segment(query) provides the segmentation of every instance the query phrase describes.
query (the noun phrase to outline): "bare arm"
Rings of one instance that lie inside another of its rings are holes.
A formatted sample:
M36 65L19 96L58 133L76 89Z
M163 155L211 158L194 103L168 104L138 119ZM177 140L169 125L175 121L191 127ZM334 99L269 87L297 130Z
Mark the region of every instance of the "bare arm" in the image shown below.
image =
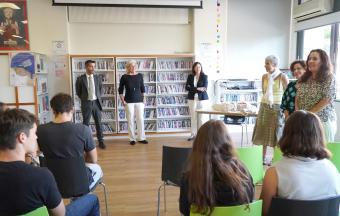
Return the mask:
M329 81L323 85L327 86L322 90L321 94L323 95L323 99L322 99L309 110L309 111L314 113L319 112L322 110L335 99L336 95L336 83L334 78Z
M90 163L97 163L97 152L95 147L94 149L88 152L85 152L85 162Z
M327 106L331 101L330 99L326 98L327 99L323 99L321 100L310 109L309 111L315 113L319 112Z
M284 110L284 115L285 119L287 119L289 115L289 114L288 110Z
M276 196L277 196L278 179L276 171L274 167L270 167L266 172L263 183L263 185L260 197L263 201L262 212L262 216L267 216L271 203L272 198Z
M52 209L48 209L49 215L54 216L65 216L65 206L62 199L61 200L61 201L58 206Z
M125 106L127 104L125 100L125 98L123 94L120 94L119 96L121 100L123 105Z
M267 74L263 74L262 79L262 93L265 94L264 83L264 82L266 78Z
M283 85L284 91L286 89L289 82L287 75L283 74L283 76L281 76L281 80Z

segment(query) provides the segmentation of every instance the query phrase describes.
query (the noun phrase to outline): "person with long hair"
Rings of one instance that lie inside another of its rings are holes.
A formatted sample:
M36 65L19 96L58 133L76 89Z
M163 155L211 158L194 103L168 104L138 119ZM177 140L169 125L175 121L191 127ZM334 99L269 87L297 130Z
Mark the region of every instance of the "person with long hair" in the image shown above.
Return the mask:
M273 55L265 57L265 68L267 73L263 74L262 79L262 88L263 96L261 100L260 108L258 114L252 137L252 142L256 145L263 145L263 164L270 164L270 162L266 162L266 154L267 146L275 147L282 133L283 126L284 122L282 111L280 107L281 103L282 96L286 88L288 83L288 79L286 75L282 73L278 67L278 63L279 61L277 57Z
M318 115L322 122L324 129L326 140L331 143L334 139L337 129L337 118L334 106L334 100L336 97L336 83L329 57L326 52L320 49L315 49L310 52L307 59L307 69L305 74L301 78L298 82L297 86L296 105L296 110L307 110L314 113Z
M6 104L7 103L1 102L0 103L0 112L3 112L7 110L8 108Z
M270 207L272 198L277 196L281 198L303 200L315 200L335 196L340 194L340 176L335 166L328 160L330 157L330 152L326 149L326 145L323 132L322 125L318 116L313 113L307 111L299 110L290 115L286 122L282 136L278 144L283 154L283 158L267 170L264 178L262 190L260 198L263 199L263 215L266 216Z
M237 157L235 147L225 124L219 120L210 120L201 126L193 143L193 149L189 161L187 170L183 176L180 189L180 211L184 216L189 216L191 204L193 207L192 211L207 215L211 214L215 206L231 206L250 203L254 197L254 187L251 175L241 161Z
M284 113L285 119L287 119L289 115L293 113L295 110L295 99L297 90L296 87L297 81L306 71L306 65L305 61L301 60L297 60L293 62L292 62L290 66L290 69L293 74L293 76L297 79L296 81L292 81L288 84L286 89L283 95L280 108L282 109Z
M207 93L208 81L208 77L203 71L203 70L202 66L200 62L195 62L192 67L192 74L189 75L187 79L186 85L186 89L188 92L188 101L191 118L191 135L188 139L188 141L190 141L194 139L197 132L198 126L196 125L202 125L205 121L202 116L201 114L197 120L197 116L196 109L201 109L205 107L207 107L209 98Z

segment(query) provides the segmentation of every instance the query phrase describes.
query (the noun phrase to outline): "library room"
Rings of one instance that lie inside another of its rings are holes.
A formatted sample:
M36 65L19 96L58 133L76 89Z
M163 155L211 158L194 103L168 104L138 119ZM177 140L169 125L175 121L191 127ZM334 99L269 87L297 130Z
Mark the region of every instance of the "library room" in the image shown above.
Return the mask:
M221 216L339 216L340 201L340 0L101 0L0 0L0 215L53 216Z

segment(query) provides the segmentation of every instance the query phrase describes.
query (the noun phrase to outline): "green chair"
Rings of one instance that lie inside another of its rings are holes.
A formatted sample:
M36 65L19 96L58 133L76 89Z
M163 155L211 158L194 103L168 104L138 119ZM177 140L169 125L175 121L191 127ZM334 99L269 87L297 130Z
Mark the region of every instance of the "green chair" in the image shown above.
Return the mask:
M274 149L272 163L274 163L282 159L283 155L282 157L282 153L279 147L275 147Z
M331 161L335 166L337 169L339 173L340 171L340 142L334 142L332 143L328 143L327 146L328 150L332 153Z
M261 182L263 179L264 174L263 163L263 157L262 146L250 146L252 147L237 148L238 155L240 160L242 161L249 171L253 179L254 184Z
M261 216L262 214L262 200L258 200L249 204L249 208L248 209L246 205L233 206L219 207L215 207L211 215L212 216ZM197 213L190 212L190 216L204 216L204 215Z
M28 213L21 215L22 216L49 216L49 214L47 208L44 206L41 207L36 209Z

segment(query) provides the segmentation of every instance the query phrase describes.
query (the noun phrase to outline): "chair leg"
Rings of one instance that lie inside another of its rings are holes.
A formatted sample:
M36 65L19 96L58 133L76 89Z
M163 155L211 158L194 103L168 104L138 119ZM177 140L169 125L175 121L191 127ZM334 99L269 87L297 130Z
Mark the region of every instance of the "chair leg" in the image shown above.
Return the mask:
M247 124L245 124L246 134L247 145L247 147L249 143L248 136Z
M98 183L103 187L104 193L105 202L106 210L106 216L110 215L109 214L108 211L107 196L106 186L102 181Z
M166 184L164 181L164 210L166 213Z
M160 216L160 196L161 188L165 185L163 184L159 186L158 190L158 194L157 207L157 216Z
M242 131L241 136L241 147L243 147L243 124L241 124Z

